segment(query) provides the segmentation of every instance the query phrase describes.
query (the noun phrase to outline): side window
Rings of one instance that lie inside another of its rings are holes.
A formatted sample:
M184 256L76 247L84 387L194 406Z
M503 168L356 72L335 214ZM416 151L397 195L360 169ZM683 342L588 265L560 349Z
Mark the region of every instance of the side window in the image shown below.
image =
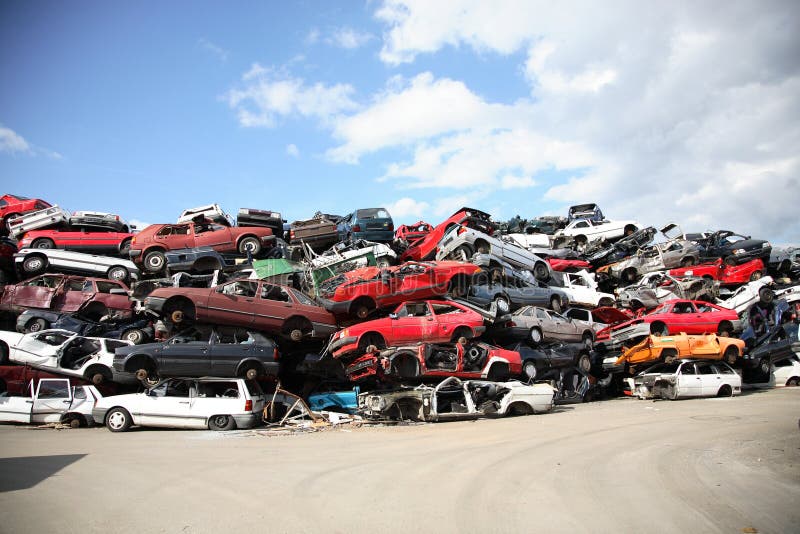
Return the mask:
M172 226L165 226L156 233L156 236L161 237L163 237L168 236L172 234Z
M449 314L464 313L462 309L450 305L444 304L433 304L433 310L434 314L439 315Z
M123 289L122 287L112 282L96 281L98 292L103 293L110 293L112 289Z
M117 348L127 347L127 344L119 340L106 339L105 341L106 347L109 352L114 353Z
M88 397L87 396L85 389L83 387L75 386L77 387L73 387L73 398L76 399L84 400Z
M81 280L67 280L66 287L67 291L84 291L85 281Z
M699 374L703 375L707 375L716 374L716 370L709 364L704 364L702 365L698 365L698 370Z
M683 375L696 375L695 368L693 363L686 363L681 367L680 372Z
M257 282L251 281L243 281L239 280L225 285L222 292L225 294L230 295L246 297L253 297L256 295L257 287Z
M589 224L585 221L579 221L575 226L575 228L588 228L589 226Z
M735 373L730 367L723 365L715 365L714 367L716 368L718 373L720 374L729 375L735 374Z
M539 308L538 307L535 311L535 315L537 319L547 320L549 317L547 313L543 310Z
M587 310L578 309L574 308L566 311L566 316L572 318L572 319L588 321L589 319L589 315Z
M41 334L40 334L34 338L38 341L45 344L53 346L60 346L66 342L70 336L61 333L55 332L46 332Z
M261 297L262 299L282 302L289 302L290 300L288 293L281 287L266 283L262 284Z
M40 399L64 399L69 398L70 391L69 382L60 380L56 381L47 381L43 380L39 382L38 397Z
M202 382L197 385L197 397L214 398L239 398L240 394L238 384L236 381L216 381L212 382Z
M181 380L174 380L166 383L165 391L163 396L168 397L189 397L190 384L193 388L193 381L191 384L187 381Z
M90 280L86 280L83 284L82 289L81 289L83 292L92 293L95 291L92 283Z

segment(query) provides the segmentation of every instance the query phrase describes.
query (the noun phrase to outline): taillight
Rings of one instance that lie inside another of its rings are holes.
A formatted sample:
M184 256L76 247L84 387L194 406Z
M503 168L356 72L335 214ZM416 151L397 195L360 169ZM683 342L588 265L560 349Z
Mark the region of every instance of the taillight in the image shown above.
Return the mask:
M279 360L279 353L277 347L275 347L273 351L273 357L275 361Z
M360 232L361 230L360 225L355 225L352 227L352 231L356 232Z
M388 229L389 231L393 231L394 229L393 223L389 223L388 225Z
M246 400L245 403L244 411L247 412L252 411L253 407L253 401L251 400Z
M290 240L294 240L295 236L295 232L294 230L290 230Z
M136 237L133 237L131 241L132 244L136 242Z
M466 227L462 225L457 231L457 235L460 235L466 232L467 230L467 228Z

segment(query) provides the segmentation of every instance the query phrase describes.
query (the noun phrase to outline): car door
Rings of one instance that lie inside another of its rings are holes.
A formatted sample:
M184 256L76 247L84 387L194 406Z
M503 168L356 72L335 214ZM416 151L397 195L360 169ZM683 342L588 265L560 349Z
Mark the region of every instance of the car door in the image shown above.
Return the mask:
M43 275L24 282L15 287L12 302L8 303L17 306L48 309L49 308L63 277L56 275Z
M29 381L23 395L17 396L12 396L0 395L0 422L7 422L30 423L33 406L34 390L34 386L33 381Z
M580 341L581 337L580 333L576 325L570 320L558 313L553 311L546 312L550 315L551 320L554 324L554 329L556 333L556 338L565 341Z
M221 225L204 223L200 224L195 223L192 225L193 247L209 246L217 250L227 250L233 248L232 244L234 239L230 228Z
M390 317L390 323L392 342L396 344L410 342L422 341L431 338L433 331L432 323L433 321L433 316L427 302L408 302L399 306Z
M246 359L255 358L261 361L266 351L263 347L255 343L247 343L249 339L245 331L238 334L213 335L209 347L209 357L212 369L208 372L208 376L225 377L232 377L236 375L236 371L240 362Z
M191 426L191 403L190 388L194 387L195 381L183 379L170 379L149 390L138 399L139 403L137 410L140 414L139 419L141 425L148 426L183 428Z
M75 337L73 333L60 330L48 330L42 332L27 334L21 338L15 346L10 347L9 358L13 362L30 365L34 367L40 367L51 368L56 367L57 357L59 349L67 343L71 339Z
M59 286L53 299L51 307L55 310L71 313L77 311L83 307L85 303L91 300L95 294L95 289L91 280L87 280L82 278L69 278L63 280Z
M240 387L241 381L235 379L230 381L220 380L199 380L196 392L196 397L192 399L191 410L191 421L193 426L197 428L206 428L208 416L222 414L230 414L242 412L244 408L244 393Z
M194 247L194 237L191 230L191 223L184 224L166 225L156 232L153 238L154 243L162 245L165 249L170 250Z
M163 346L157 357L158 371L161 376L207 376L212 374L213 365L209 352L209 341L205 339L196 339L192 340L181 337L175 337ZM212 332L211 338L215 337Z
M258 297L250 309L253 311L253 320L252 324L253 328L277 333L282 331L285 320L295 313L293 300L287 291L281 286L262 281L258 290Z
M33 400L33 404L31 416L31 422L36 423L46 423L59 422L62 414L68 410L72 401L72 391L68 379L43 379L39 381L36 395Z
M678 396L683 397L691 397L700 396L702 388L701 376L697 372L694 362L686 362L681 365L676 378L678 389Z
M710 363L697 363L696 366L699 378L700 378L700 396L715 396L719 390L720 386L723 384L722 377L718 372L715 366Z
M274 316L276 309L263 299L257 299L258 281L252 280L235 280L219 286L209 293L208 302L208 318L209 322L245 327L253 325L258 314L258 324L274 324L274 320L270 323L270 317Z

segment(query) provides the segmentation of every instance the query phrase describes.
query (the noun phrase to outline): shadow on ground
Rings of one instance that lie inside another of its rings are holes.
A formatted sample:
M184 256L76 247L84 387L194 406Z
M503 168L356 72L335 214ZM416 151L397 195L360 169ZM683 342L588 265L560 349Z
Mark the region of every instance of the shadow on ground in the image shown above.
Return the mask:
M31 488L71 464L83 458L87 454L73 454L69 455L37 456L30 457L0 458L0 471L3 475L0 479L0 492L14 491Z

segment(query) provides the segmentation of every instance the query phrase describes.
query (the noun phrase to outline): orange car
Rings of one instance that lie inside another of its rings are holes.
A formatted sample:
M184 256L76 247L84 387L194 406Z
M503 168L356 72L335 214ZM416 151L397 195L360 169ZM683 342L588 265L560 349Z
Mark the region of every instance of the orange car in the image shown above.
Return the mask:
M681 358L698 358L719 360L724 359L726 363L732 365L741 357L745 342L739 339L719 336L715 334L691 335L681 333L676 335L660 336L650 335L641 342L624 351L614 365L622 365L626 362L632 365L662 361L669 362Z

